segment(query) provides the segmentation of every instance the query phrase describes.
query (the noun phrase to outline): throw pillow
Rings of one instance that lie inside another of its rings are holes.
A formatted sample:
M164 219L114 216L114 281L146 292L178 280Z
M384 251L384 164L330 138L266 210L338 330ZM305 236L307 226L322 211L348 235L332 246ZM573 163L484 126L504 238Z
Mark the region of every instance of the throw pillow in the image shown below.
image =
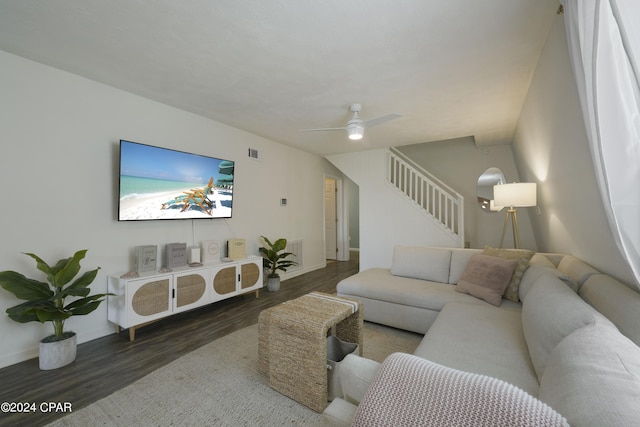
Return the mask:
M487 246L484 249L483 254L508 259L516 259L518 262L516 268L509 284L505 291L504 297L509 300L516 302L519 302L519 288L522 277L527 268L531 259L535 255L534 251L515 249L498 249Z
M510 281L517 264L519 260L510 260L503 258L479 254L475 254L470 258L458 284L455 289L456 291L469 294L478 298L480 298L493 305L500 306L502 301L502 296Z
M599 271L577 258L571 255L565 255L559 263L557 268L560 271L568 275L574 279L578 286L578 288L583 285L586 280L591 276L599 273Z
M551 268L556 268L556 267L544 254L540 253L536 253L531 259L529 263L530 266L534 265L546 267Z

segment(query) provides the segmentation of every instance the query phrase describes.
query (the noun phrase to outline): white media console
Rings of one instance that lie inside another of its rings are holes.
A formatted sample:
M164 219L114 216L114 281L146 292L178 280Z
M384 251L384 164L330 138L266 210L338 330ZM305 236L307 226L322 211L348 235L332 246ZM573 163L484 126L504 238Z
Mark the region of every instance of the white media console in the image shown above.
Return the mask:
M259 290L263 285L263 257L250 257L245 259L222 262L195 267L179 267L170 272L145 274L134 278L124 278L114 275L108 277L108 292L116 294L108 297L108 320L115 324L117 332L122 328L129 328L130 341L134 341L136 328L171 315L196 308L238 295L250 292L256 292L256 299L259 295Z

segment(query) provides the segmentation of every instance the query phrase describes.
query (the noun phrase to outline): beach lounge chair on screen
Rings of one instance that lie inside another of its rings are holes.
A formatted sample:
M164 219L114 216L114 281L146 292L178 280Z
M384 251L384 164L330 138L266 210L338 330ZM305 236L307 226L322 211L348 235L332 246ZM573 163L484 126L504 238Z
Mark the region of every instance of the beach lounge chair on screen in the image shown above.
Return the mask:
M165 209L170 207L173 205L183 205L181 212L185 211L191 207L196 206L198 207L211 216L211 212L214 207L214 202L208 199L208 195L212 193L213 185L213 177L211 177L207 186L207 187L200 189L192 189L187 192L174 198L173 200L163 203L161 209Z

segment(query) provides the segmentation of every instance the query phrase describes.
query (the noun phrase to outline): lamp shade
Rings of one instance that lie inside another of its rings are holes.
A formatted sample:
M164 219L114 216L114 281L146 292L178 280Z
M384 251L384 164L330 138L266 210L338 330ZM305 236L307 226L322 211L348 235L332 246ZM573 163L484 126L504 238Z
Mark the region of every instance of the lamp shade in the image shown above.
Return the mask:
M490 200L490 211L493 212L497 212L501 211L504 207L505 206L496 205L494 200Z
M537 202L537 188L536 183L507 183L509 184L495 185L494 188L494 203L499 206L516 207L527 207L536 206Z
M347 127L348 137L351 140L359 140L363 138L364 131L364 127L362 125L355 123L349 123Z

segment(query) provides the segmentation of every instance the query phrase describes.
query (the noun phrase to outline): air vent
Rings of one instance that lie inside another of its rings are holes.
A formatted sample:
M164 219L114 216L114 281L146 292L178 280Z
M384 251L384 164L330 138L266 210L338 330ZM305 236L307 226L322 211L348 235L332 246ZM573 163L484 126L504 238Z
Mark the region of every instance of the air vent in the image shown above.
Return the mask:
M258 160L259 158L259 154L257 149L249 148L248 151L248 157L253 159Z
M293 254L286 258L286 259L295 261L298 265L287 268L287 273L303 269L303 240L288 240L287 245L285 251Z

